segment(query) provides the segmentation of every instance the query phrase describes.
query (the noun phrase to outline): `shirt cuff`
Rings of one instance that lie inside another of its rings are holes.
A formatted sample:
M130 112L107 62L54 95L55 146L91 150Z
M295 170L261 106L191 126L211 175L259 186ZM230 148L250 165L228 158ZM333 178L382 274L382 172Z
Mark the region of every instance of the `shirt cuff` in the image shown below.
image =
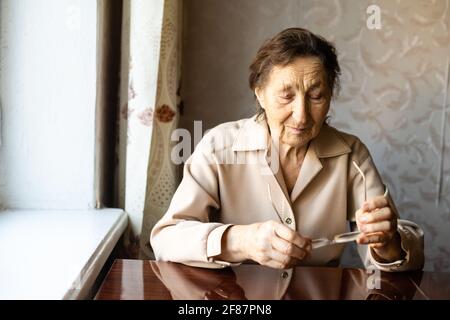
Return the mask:
M215 256L220 255L222 252L222 247L221 245L222 241L222 237L224 233L232 224L226 224L228 225L223 225L216 228L211 231L208 236L207 241L207 246L206 251L207 257L208 259Z
M368 247L368 253L369 259L371 262L373 264L381 270L384 271L402 271L402 266L407 265L410 257L410 253L408 249L405 245L407 241L404 234L401 229L397 229L401 239L401 247L403 251L405 254L405 258L403 259L397 260L393 262L385 263L380 262L376 260L377 259L373 256L372 249Z
M237 266L242 263L232 263L215 259L214 258L222 253L222 239L223 235L228 228L232 226L232 224L227 224L216 228L209 233L207 240L207 246L206 250L207 258L208 262L216 263L224 267L233 266Z

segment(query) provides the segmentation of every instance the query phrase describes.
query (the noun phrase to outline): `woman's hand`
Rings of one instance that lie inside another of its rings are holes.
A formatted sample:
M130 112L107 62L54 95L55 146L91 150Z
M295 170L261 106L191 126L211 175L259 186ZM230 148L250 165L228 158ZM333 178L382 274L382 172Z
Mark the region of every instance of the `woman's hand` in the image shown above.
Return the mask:
M224 235L225 240L222 247L222 254L219 256L226 261L235 260L241 261L250 259L262 265L280 269L286 269L294 266L300 261L306 258L309 254L311 250L311 240L307 238L300 236L297 232L278 222L272 221L247 225L238 225L230 227Z
M366 201L360 209L356 213L356 218L358 229L363 233L357 240L357 244L368 244L369 246L375 254L375 258L379 258L380 262L389 262L402 259L404 253L401 247L401 239L397 229L397 218L396 216L389 206L387 199L383 196L379 196Z

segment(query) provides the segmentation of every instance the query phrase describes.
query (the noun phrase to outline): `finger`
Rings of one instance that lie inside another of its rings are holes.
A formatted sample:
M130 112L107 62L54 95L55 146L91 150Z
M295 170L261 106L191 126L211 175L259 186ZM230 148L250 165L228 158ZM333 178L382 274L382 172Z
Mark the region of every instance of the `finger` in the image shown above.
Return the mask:
M268 253L269 256L271 260L273 260L283 265L288 266L294 263L294 258L286 254L279 252L278 250L272 249L272 251Z
M285 255L295 258L299 260L303 260L306 257L307 253L305 250L301 249L297 246L283 239L278 237L274 237L272 240L272 245L273 249Z
M378 233L366 234L361 235L357 240L357 243L360 244L377 244L384 245L387 240L387 235L383 233L379 232Z
M365 213L366 212L372 211L378 208L382 208L387 206L389 204L388 203L387 199L383 196L379 196L368 200L367 201L363 203L362 209Z
M274 250L270 255L270 259L263 264L265 265L273 268L280 269L286 269L291 268L297 265L298 264L298 260L282 254Z
M383 241L385 242L379 243L369 244L370 249L371 248L378 249L384 247L385 247L385 246L387 242L388 241Z
M393 214L391 209L389 208L391 207L385 207L381 209L376 211L368 212L362 214L358 216L358 222L362 223L363 224L369 223L380 222L385 220L389 220L393 218Z
M363 224L359 226L360 231L366 234L380 232L386 232L393 231L394 229L394 223L390 220L384 220L384 221L372 223Z
M298 264L299 260L287 254L281 252L277 250L272 247L272 241L271 243L271 250L266 253L267 260L270 264L275 265L275 268L282 269L290 268ZM296 245L292 244L291 245L295 247L295 246Z
M361 207L360 209L358 209L355 213L356 220L359 224L359 218L365 214L365 211L364 213Z
M275 233L281 238L289 242L294 244L300 248L306 250L311 241L310 239L302 237L296 232L280 223L275 224Z

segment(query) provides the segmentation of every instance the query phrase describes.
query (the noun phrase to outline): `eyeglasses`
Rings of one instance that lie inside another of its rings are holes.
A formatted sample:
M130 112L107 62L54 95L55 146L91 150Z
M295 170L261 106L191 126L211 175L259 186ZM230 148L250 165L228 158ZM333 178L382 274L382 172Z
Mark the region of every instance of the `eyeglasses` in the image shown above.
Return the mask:
M351 242L357 240L361 233L360 231L355 231L339 234L333 237L333 239L321 238L313 239L311 244L313 249L320 248L326 246ZM272 206L279 217L281 222L283 221L284 211L284 200L282 204L281 212L277 209L274 203L269 183L268 186L268 193ZM363 199L364 197L364 202L367 201L367 191L366 178L364 173L354 160L353 164L362 178L364 187L364 192ZM383 196L386 198L389 192L387 186L385 186L385 191Z
M361 233L360 231L352 231L354 232L349 232L336 235L333 239L324 238L320 238L312 240L312 249L316 249L322 247L335 244L339 244L351 242L357 240ZM363 180L364 190L364 202L367 201L367 191L366 178L364 173L354 160L353 165L361 176ZM387 197L389 191L388 190L387 186L385 186L385 191L383 197Z

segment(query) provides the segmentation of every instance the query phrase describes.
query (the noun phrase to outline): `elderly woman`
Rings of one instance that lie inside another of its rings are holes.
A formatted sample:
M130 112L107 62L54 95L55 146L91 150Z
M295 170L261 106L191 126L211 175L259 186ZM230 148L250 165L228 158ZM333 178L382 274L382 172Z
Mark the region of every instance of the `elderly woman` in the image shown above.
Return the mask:
M151 243L157 259L213 268L249 261L276 268L284 269L299 265L338 266L344 247L341 243L316 247L311 239L324 238L331 239L349 229L360 231L356 239L359 252L366 266L372 265L384 271L399 271L423 268L423 231L410 221L398 220L397 210L379 175L367 148L357 137L337 130L325 123L333 95L337 91L340 71L335 48L323 38L301 28L288 28L264 43L250 67L249 83L258 103L257 113L254 117L220 125L211 130L202 140L184 167L184 175L167 212L151 232Z

